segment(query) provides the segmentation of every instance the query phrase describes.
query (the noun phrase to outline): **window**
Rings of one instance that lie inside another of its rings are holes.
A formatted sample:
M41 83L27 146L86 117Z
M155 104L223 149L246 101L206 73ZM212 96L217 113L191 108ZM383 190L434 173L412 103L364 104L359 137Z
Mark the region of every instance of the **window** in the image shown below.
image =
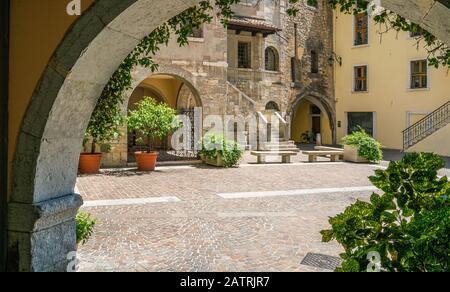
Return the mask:
M273 101L271 101L267 103L265 109L267 110L280 111L279 107L277 103Z
M238 68L251 68L251 44L249 43L243 42L239 42L238 45Z
M279 60L277 51L273 48L270 47L265 50L265 69L269 71L278 71L279 69Z
M412 61L411 64L411 89L420 89L427 88L428 86L427 65L428 67L427 60L419 60L417 61Z
M202 28L194 28L192 32L189 36L189 37L196 38L202 38L204 37L203 30Z
M360 130L360 128L364 129L369 135L373 136L374 134L374 114L371 112L350 112L352 113L347 113L348 125L348 134L355 132Z
M368 73L368 67L366 66L355 66L354 69L354 91L357 92L364 92L368 91L368 81L367 77Z
M354 45L356 46L367 45L368 43L368 14L366 13L361 13L355 16L355 26Z
M314 49L312 52L311 50L311 73L317 74L318 72L319 74L319 58L317 53Z

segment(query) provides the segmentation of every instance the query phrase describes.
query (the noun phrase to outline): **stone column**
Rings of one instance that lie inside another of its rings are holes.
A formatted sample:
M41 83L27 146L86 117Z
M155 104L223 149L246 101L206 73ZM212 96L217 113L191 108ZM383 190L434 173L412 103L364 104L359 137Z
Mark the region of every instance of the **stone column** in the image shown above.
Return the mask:
M74 219L80 206L82 205L82 199L80 195L76 194L67 195L67 196L36 203L25 203L11 202L8 207L8 248L7 271L16 272L62 272L67 271L68 265L72 259L67 257L71 252L76 251L76 224Z
M257 33L256 36L256 47L255 51L256 51L255 59L257 59L257 63L255 65L254 69L258 69L256 70L261 71L265 70L265 42L264 37L262 33Z

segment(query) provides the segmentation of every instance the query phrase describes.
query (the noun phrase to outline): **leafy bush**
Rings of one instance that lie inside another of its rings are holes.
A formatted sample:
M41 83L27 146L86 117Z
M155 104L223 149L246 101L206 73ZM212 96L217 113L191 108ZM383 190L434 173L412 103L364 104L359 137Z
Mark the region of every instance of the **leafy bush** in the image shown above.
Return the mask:
M314 142L316 138L314 134L315 133L312 133L308 131L304 132L306 133L301 134L301 141L304 143L314 143Z
M360 130L349 135L343 138L342 141L344 145L353 146L358 148L358 155L365 158L371 162L377 162L383 159L383 155L381 149L381 144L368 134L360 127Z
M438 178L437 171L444 166L444 161L434 154L414 154L406 155L401 162L391 162L387 170L378 170L370 179L376 187L384 191L384 195L373 194L368 202L359 201L347 208L345 212L329 220L333 229L322 231L323 241L328 242L335 239L344 247L345 251L341 256L344 261L341 267L336 271L365 271L372 262L368 260L368 255L372 252L377 252L380 256L379 262L381 271L398 272L439 272L450 271L450 243L449 239L450 229L450 184L447 177Z
M79 212L76 217L76 232L77 244L82 243L80 244L84 244L89 240L93 233L95 225L97 223L95 219L91 217L91 214L84 212Z
M179 128L180 124L178 120L177 121L176 111L165 104L156 102L152 97L144 97L144 99L137 104L137 109L130 112L128 118L128 129L136 131L143 136L147 138L148 143L148 147L147 151L150 152L153 148L153 140L156 138L162 139L167 135Z
M223 136L219 136L214 134L211 134L204 137L203 140L202 149L199 154L204 157L209 159L214 160L220 155L224 163L224 167L232 167L237 165L242 157L244 151L240 145L233 141L227 141Z

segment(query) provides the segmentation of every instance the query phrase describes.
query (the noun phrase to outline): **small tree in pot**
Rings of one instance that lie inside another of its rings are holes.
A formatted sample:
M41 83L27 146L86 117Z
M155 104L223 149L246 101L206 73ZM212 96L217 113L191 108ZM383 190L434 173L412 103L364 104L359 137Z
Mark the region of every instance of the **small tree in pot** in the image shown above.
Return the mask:
M156 102L152 97L144 97L144 99L137 104L137 109L129 112L128 119L128 128L135 131L143 137L147 138L147 151L140 151L135 153L138 166L139 171L152 171L155 169L158 152L154 151L154 139L162 139L180 127L180 123L176 116L176 111L165 104Z
M97 105L92 115L85 134L84 144L90 143L90 152L82 153L80 154L79 169L80 173L87 174L94 174L99 172L101 162L102 154L101 152L96 152L97 146L107 143L120 137L120 130L124 123L124 118L118 106L107 106L106 101L101 99Z

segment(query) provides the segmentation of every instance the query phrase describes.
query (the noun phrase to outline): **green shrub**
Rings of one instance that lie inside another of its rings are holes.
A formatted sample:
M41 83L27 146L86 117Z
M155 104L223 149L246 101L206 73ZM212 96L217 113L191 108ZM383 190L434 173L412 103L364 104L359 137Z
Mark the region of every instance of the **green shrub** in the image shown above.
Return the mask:
M89 240L93 233L95 225L97 223L95 219L91 217L91 214L84 212L79 212L76 217L76 232L77 244L84 244Z
M381 271L398 272L423 272L436 271L440 272L449 271L450 256L450 243L449 239L450 229L450 184L447 177L438 178L437 171L444 166L444 161L434 154L407 154L407 155L401 162L391 162L387 170L378 170L370 179L375 186L383 191L384 195L373 194L368 202L359 201L347 208L345 212L330 219L331 229L322 231L323 241L328 242L335 239L344 247L345 251L341 256L344 261L341 267L336 271L366 271L368 266L372 262L367 259L370 252L379 252Z
M381 149L381 144L368 134L360 127L360 130L349 135L343 138L342 141L344 145L353 146L358 148L358 155L364 158L371 162L377 162L383 160L383 155Z
M237 166L242 157L244 151L240 145L233 141L228 141L222 136L217 135L213 134L209 134L203 138L202 149L199 154L204 157L209 159L214 160L220 155L224 163L225 168Z
M180 127L180 122L177 120L176 111L163 103L159 103L151 97L144 97L141 101L137 103L137 109L129 112L127 122L129 130L136 131L141 135L147 138L148 144L147 152L151 152L153 149L153 145L154 139L162 139Z

